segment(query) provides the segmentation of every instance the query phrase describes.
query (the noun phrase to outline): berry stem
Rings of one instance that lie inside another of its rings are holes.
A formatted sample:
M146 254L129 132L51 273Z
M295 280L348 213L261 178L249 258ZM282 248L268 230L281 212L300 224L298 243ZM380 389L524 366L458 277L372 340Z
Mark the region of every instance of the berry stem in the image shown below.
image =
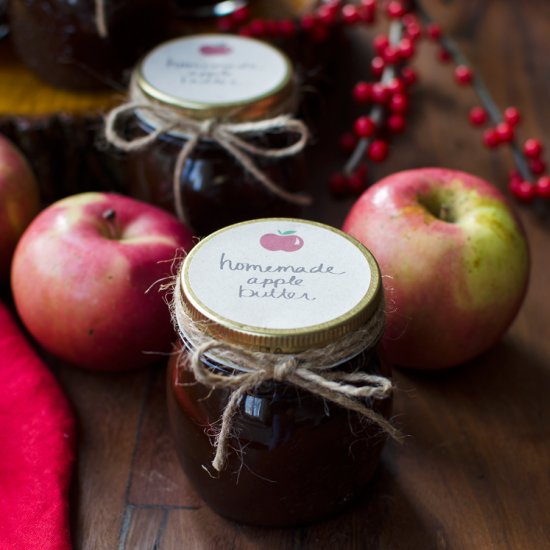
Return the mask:
M503 121L503 117L502 113L493 99L491 94L480 77L474 71L471 84L473 88L480 100L494 126ZM460 50L455 42L449 37L446 34L442 33L439 39L440 43L447 51L456 65L463 65L470 67L470 63L466 56ZM528 164L520 148L514 139L510 144L516 166L524 180L529 181L532 177ZM419 0L415 0L415 7L416 11L424 23L428 26L434 24L435 22L424 8Z
M359 139L354 151L344 167L344 175L349 176L355 172L364 156L373 137ZM400 42L403 32L403 26L400 20L395 20L391 22L389 30L389 44L396 47ZM384 106L377 104L370 111L368 116L370 117L378 129L383 121ZM381 79L381 84L386 84L392 80L396 74L395 67L389 63L384 69Z

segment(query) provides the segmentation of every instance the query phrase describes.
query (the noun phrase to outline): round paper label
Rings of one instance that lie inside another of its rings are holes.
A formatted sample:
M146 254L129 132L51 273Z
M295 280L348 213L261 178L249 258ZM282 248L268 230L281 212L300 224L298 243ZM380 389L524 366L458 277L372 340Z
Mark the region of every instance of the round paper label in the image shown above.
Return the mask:
M242 104L273 94L286 85L290 77L290 67L285 57L277 49L259 41L241 37L221 34L203 34L174 40L161 45L146 56L141 65L141 77L146 84L155 90L155 95L162 95L171 103L193 104L212 107L234 104Z
M252 331L273 330L297 330L333 322L362 308L371 300L373 286L380 282L373 272L372 257L361 245L337 230L318 223L292 219L276 218L242 223L220 231L198 243L188 257L182 274L184 291L195 307L209 318Z

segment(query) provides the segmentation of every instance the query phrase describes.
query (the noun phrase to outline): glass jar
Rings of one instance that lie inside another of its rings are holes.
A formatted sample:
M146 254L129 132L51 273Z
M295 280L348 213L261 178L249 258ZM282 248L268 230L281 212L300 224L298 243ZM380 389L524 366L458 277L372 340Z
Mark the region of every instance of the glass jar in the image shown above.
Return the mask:
M291 357L307 368L306 355L313 349L339 344L348 334L380 319L383 301L379 270L373 257L362 245L337 230L317 223L283 218L252 221L225 228L200 241L185 260L176 283L176 317L182 339L179 356L171 357L168 372L168 409L171 428L182 467L204 502L221 515L243 523L268 526L300 525L335 513L364 491L377 466L387 434L379 425L317 393L315 387L296 387L291 378L277 381L269 377L242 395L233 418L224 467L217 472L212 466L215 435L234 388L216 387L198 380L190 362L200 342L188 323L190 319L198 321L207 338L217 338L218 345L200 356L200 364L206 372L230 378L255 371L266 357L284 361ZM388 367L382 366L374 347L381 330L369 342L361 340L354 352L331 363L331 357L323 359L326 371L317 371L318 364L309 365L310 372L327 372L327 380L341 374L387 377ZM387 420L391 412L391 392L381 396L357 399L365 407ZM237 353L261 350L268 355L255 356L258 366L231 361L219 351L226 345L237 346ZM183 318L178 316L177 304L183 308Z
M9 0L8 7L11 34L16 51L23 62L43 80L57 87L78 90L109 88L119 89L122 82L128 78L131 69L138 58L160 39L162 12L152 0L29 0ZM100 3L105 17L99 17L97 9Z
M306 200L302 194L307 188L303 154L299 152L285 156L278 156L281 149L291 146L308 132L303 124L302 135L275 123L271 128L234 134L249 145L269 151L265 155L240 149L242 154L284 194L279 194L267 186L239 159L211 135L202 135L188 156L180 171L176 168L179 154L193 136L184 129L178 129L176 121L176 128L161 132L149 146L141 148L129 155L127 188L130 195L170 210L180 215L198 235L205 235L226 225L258 217L299 215ZM178 39L161 45L145 57L135 71L131 95L182 120L189 120L198 124L206 120L225 125L262 124L283 114L291 116L297 105L297 88L291 63L281 52L271 46L253 39L226 35L208 34ZM154 112L138 109L127 121L125 131L131 140L154 134L160 126ZM179 187L180 198L175 194L175 178ZM288 199L284 193L289 193L298 200Z

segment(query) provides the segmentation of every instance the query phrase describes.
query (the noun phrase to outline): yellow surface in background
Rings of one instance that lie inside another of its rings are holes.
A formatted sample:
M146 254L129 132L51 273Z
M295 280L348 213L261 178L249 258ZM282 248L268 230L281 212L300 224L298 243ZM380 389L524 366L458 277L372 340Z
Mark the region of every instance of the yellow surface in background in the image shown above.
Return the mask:
M117 92L73 92L57 89L45 83L37 77L18 60L7 39L0 42L0 117L13 115L32 116L41 116L61 112L71 114L88 113L103 110L121 101L121 94ZM315 0L259 0L254 6L254 15L274 17L283 17L302 12L315 5Z
M112 92L77 93L64 91L53 87L43 82L22 64L18 60L10 47L9 40L5 40L0 43L0 116L13 115L38 116L58 112L77 114L102 110L114 104L120 100L120 94Z

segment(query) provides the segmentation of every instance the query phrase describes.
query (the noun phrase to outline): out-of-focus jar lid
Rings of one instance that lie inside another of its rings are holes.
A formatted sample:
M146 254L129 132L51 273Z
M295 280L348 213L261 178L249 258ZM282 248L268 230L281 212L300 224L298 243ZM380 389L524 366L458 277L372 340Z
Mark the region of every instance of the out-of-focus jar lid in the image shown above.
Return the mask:
M140 91L150 101L172 108L185 116L198 120L214 118L232 122L238 122L258 120L291 111L295 104L296 86L292 63L284 53L267 43L251 38L221 34L201 34L171 40L158 46L145 56L135 69L134 80Z
M335 228L316 222L287 218L268 218L239 223L217 231L199 242L186 257L178 281L183 306L192 319L205 322L204 328L211 336L255 350L277 353L294 353L326 345L363 326L379 310L383 296L379 266L371 253L358 241Z

